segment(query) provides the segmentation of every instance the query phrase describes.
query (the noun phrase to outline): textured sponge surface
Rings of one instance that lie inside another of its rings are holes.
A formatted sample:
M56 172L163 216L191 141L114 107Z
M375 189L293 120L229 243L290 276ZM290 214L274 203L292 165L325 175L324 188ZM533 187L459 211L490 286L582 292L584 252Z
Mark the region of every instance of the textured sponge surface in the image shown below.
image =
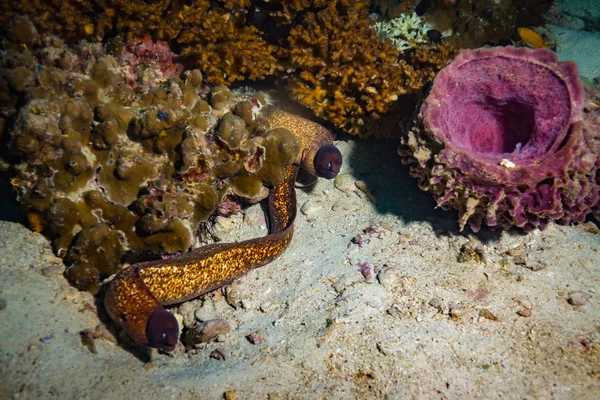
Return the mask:
M440 136L460 149L477 153L482 157L492 160L509 157L525 161L532 158L541 156L556 149L564 137L565 129L571 117L571 106L569 90L564 80L548 67L535 63L516 60L510 57L491 57L462 64L443 75L436 82L445 94L438 110L425 115L432 123L440 127Z

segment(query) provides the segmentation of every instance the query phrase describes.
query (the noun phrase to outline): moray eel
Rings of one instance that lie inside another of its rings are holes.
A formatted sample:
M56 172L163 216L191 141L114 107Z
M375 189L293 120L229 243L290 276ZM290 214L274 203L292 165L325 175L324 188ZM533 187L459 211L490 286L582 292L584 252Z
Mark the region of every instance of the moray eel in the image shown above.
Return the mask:
M110 317L122 327L136 343L170 352L175 349L180 334L177 319L164 306L180 303L194 298L223 286L251 270L267 264L283 253L291 241L296 210L295 177L300 166L313 175L330 179L336 176L342 164L340 151L332 143L333 138L330 132L320 125L270 106L264 111L271 128L286 128L296 135L302 143L300 153L294 165L288 166L282 183L270 190L268 201L269 234L263 237L232 243L209 245L172 258L134 264L121 270L109 284L105 297L105 308Z
M278 128L286 128L298 137L301 142L301 149L296 159L295 163L312 175L329 179L333 179L339 173L342 163L342 156L338 149L332 144L333 136L330 131L321 125L312 121L302 118L273 106L267 106L264 115L268 120L271 129Z

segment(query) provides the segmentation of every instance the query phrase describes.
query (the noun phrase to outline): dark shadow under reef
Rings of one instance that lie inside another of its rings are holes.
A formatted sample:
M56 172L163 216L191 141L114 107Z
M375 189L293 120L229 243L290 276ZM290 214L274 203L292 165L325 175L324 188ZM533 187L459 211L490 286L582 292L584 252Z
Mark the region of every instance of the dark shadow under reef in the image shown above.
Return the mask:
M417 180L411 177L409 173L409 167L403 164L397 152L399 141L394 139L369 139L357 141L357 147L344 162L348 164L355 178L364 182L367 188L374 194L376 201L375 206L380 213L385 214L389 213L397 216L407 223L422 221L430 223L437 236L475 235L482 242L492 242L499 239L502 230L493 231L485 226L475 234L468 226L460 233L458 223L458 214L456 210L450 210L446 211L436 207L436 203L432 196L418 187ZM521 234L518 229L510 230L511 234Z
M436 207L436 202L432 196L418 187L417 180L410 176L409 167L403 164L397 150L400 143L399 138L381 138L361 139L347 135L335 129L329 122L316 117L306 108L290 100L285 94L282 83L278 80L268 78L263 81L255 82L242 82L233 86L237 91L258 90L266 92L277 106L297 115L319 123L332 131L338 140L355 140L356 147L344 161L344 165L349 168L356 179L364 182L369 190L375 195L376 201L375 205L378 211L383 214L389 213L397 216L407 223L421 221L428 221L438 236L474 235L483 242L492 242L498 239L501 233L500 229L494 231L483 225L478 233L473 232L468 226L460 233L458 222L458 214L456 210L446 211ZM385 125L401 123L411 115L416 103L421 98L417 97L410 97L396 107L397 117ZM310 194L315 187L310 177L306 178L300 170L297 188ZM519 229L511 229L509 233L517 235L523 234ZM426 95L429 85L424 88L423 95Z
M10 182L11 178L8 173L0 173L0 220L2 220L19 223L28 227L26 215L16 199L16 194Z

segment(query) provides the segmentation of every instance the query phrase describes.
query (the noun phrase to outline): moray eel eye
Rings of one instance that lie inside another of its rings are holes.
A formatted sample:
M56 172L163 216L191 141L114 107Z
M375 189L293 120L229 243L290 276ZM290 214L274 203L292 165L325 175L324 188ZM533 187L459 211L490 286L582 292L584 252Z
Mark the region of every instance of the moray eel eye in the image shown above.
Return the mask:
M342 156L339 150L332 144L328 144L321 147L317 152L314 159L314 165L317 176L328 179L334 179L338 174L342 165Z
M169 352L174 350L178 340L179 327L176 319L173 314L170 313L164 309L160 309L154 312L153 312L148 321L147 328L148 345L153 347Z

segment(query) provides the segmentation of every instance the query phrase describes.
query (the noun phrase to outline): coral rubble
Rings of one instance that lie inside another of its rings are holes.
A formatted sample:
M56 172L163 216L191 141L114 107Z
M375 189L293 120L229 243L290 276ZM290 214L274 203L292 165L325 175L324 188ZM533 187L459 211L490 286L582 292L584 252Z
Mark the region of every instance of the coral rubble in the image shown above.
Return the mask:
M210 87L205 84L200 70L183 71L177 56L169 52L165 43L147 38L124 40L117 46L115 40L105 45L114 55L108 55L101 44L83 41L72 47L52 35L41 36L27 19L18 17L10 29L11 35L2 40L2 56L0 60L0 95L2 99L0 143L2 162L14 176L12 182L33 226L51 238L55 251L70 265L66 275L77 288L95 291L102 280L116 271L125 252L151 251L160 253L185 251L196 244L198 224L214 211L225 196L228 202L241 197L256 201L266 194L264 185L276 185L281 181L285 167L296 159L300 144L297 138L285 129L270 129L260 110L266 103L263 97L244 98L236 96L223 86Z
M515 226L528 230L545 227L552 220L560 223L583 222L588 213L597 211L600 206L600 125L598 111L584 112L584 94L574 62L559 62L554 52L544 49L534 50L510 47L475 50L465 50L435 78L431 91L420 110L416 127L403 140L400 152L411 166L411 174L417 178L422 189L432 193L442 209L455 208L459 211L461 229L467 223L477 232L482 222L491 227L507 228Z

